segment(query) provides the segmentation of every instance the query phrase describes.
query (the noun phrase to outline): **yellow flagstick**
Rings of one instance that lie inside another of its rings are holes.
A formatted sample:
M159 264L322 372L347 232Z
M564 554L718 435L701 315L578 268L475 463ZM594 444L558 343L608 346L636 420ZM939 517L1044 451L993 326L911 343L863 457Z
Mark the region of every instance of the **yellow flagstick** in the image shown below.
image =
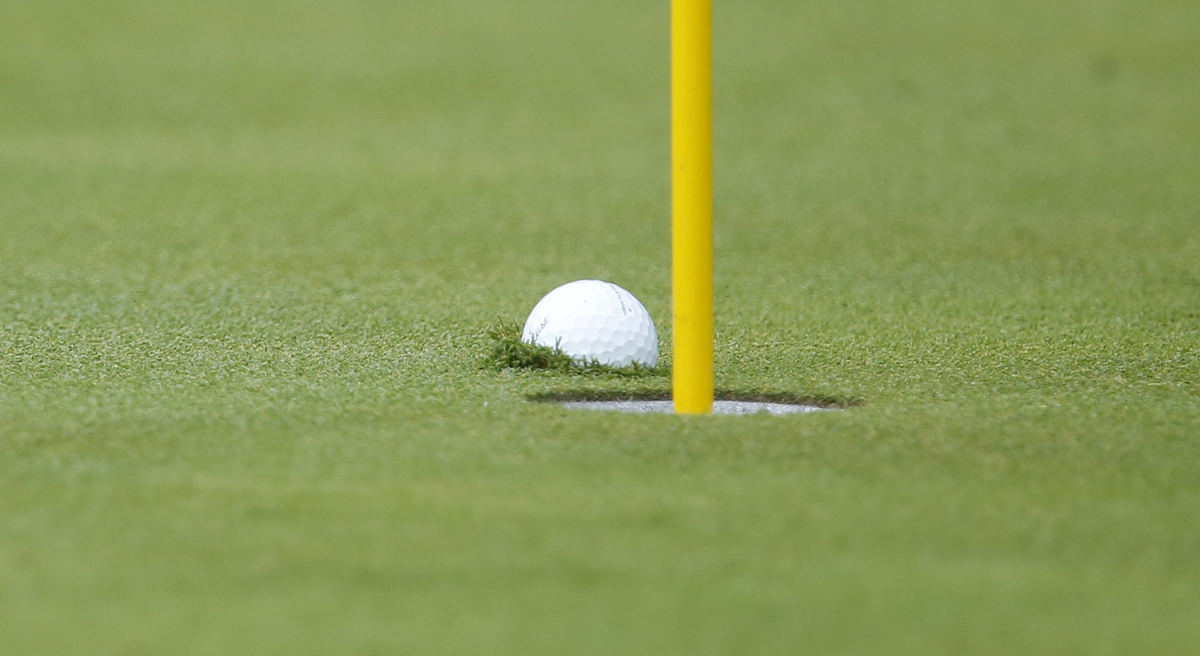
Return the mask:
M672 268L674 357L673 366L673 397L676 412L682 414L711 414L713 402L713 246L712 211L712 0L671 0L672 161Z

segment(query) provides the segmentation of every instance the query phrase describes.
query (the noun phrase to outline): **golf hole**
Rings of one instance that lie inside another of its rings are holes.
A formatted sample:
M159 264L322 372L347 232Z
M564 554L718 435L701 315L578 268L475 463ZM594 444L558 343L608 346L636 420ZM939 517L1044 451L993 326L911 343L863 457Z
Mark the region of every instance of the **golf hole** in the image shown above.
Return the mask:
M723 391L717 393L713 406L712 415L770 415L774 416L839 411L862 402L828 397L800 397L788 394L758 393L742 393ZM555 404L569 409L644 414L675 414L674 406L668 392L601 393L589 391L545 393L529 397L531 401Z

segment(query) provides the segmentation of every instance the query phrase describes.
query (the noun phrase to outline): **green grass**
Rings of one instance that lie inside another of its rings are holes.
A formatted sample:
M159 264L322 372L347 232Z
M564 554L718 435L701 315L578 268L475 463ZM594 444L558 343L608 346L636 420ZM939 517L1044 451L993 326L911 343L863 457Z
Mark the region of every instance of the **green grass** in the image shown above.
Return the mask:
M573 278L609 278L636 293L656 319L670 356L666 5L628 1L170 2L50 0L0 6L0 653L261 654L1195 653L1200 646L1200 195L1199 6L1189 0L1032 2L717 2L717 386L731 394L823 399L849 410L794 417L674 417L572 412L529 398L647 394L670 386L662 369L638 376L488 367L496 320L518 321L546 291Z

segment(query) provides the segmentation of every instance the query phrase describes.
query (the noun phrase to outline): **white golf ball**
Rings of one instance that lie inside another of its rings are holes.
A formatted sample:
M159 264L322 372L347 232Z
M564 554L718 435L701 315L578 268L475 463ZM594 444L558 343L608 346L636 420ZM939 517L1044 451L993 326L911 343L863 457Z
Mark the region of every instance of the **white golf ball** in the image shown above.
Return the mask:
M628 291L613 283L597 280L579 280L558 287L547 294L535 306L524 324L521 341L563 350L565 354L582 363L594 360L605 365L621 367L636 363L650 367L656 366L658 358L658 337L653 321L643 304Z

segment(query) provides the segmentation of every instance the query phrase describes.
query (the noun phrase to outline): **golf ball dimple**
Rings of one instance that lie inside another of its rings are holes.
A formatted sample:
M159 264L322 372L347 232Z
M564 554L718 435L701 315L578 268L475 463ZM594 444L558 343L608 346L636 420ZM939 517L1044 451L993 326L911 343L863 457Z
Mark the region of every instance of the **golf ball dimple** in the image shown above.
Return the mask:
M628 291L613 283L597 280L579 280L557 287L542 298L533 309L526 321L522 333L522 341L558 349L582 364L594 360L601 364L618 367L628 366L635 363L653 368L658 362L658 339L654 322L641 302Z

